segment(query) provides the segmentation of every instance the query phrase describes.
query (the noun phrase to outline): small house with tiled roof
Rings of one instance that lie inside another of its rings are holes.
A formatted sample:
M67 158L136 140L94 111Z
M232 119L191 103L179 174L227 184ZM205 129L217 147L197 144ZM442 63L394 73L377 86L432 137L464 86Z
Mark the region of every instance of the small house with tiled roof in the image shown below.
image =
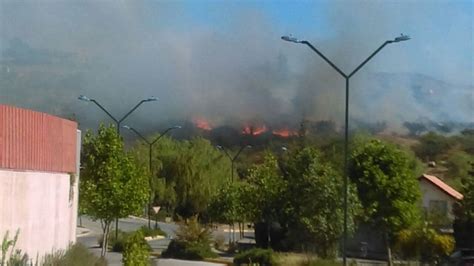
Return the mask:
M419 177L420 188L422 195L422 206L427 212L436 211L447 216L449 218L454 219L454 216L452 210L454 203L463 199L463 195L447 184L440 179L432 175L424 174Z

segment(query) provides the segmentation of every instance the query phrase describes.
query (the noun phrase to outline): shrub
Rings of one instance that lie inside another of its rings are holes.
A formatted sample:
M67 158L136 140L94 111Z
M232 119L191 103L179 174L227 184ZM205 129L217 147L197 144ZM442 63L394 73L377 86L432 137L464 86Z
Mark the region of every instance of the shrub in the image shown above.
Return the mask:
M1 250L0 265L13 265L19 265L17 266L27 265L28 261L28 256L18 249L15 249L15 246L18 239L19 231L18 229L13 239L9 239L9 231L6 231L2 241ZM7 255L8 253L9 251L9 255Z
M119 230L118 231L117 238L115 237L115 233L113 233L109 234L108 239L108 247L114 252L122 252L123 250L124 243L126 239L130 234L130 233ZM98 243L101 248L103 244L103 238L101 235L98 239Z
M276 265L275 260L275 256L274 252L270 249L266 249L254 248L255 249L250 249L246 251L242 252L238 254L234 257L234 262L236 265L247 264L258 263L258 264L263 266Z
M65 251L58 251L44 256L42 260L40 265L45 266L80 266L84 265L99 266L105 266L108 264L104 258L100 258L91 253L84 245L77 243L72 245Z
M169 258L174 258L194 260L201 260L205 258L210 258L218 256L211 250L211 234L209 230L201 226L194 216L187 224L181 223L177 231L176 238L171 241L167 249L162 253L162 257Z
M175 240L175 239L170 242L168 248L160 255L164 258L173 258L189 260L202 260L206 258L213 258L218 256L211 250L209 245L206 245L202 243L187 243L183 241Z
M403 258L418 259L423 262L433 264L437 264L444 258L448 256L453 251L455 242L452 236L438 234L434 229L428 228L426 226L420 229L408 230L402 230L398 235L395 249Z
M144 239L144 235L142 231L143 230L139 230L127 237L124 243L123 259L122 261L125 266L140 266L149 265L149 252L151 249L148 243Z
M161 235L162 236L166 236L166 233L159 228L147 228L149 227L145 225L140 228L140 231L142 231L145 237L150 236L154 237L155 236Z

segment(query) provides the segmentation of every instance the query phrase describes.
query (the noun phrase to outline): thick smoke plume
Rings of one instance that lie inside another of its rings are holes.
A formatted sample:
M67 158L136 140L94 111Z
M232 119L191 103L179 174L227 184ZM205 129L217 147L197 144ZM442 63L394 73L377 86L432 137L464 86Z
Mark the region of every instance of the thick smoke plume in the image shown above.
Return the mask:
M94 127L101 121L110 121L104 113L94 106L77 100L78 95L86 95L97 100L119 118L139 101L150 96L161 98L158 102L145 104L128 118L127 123L144 130L154 130L170 121L190 121L204 117L216 125L231 124L264 123L297 125L301 119L343 121L344 80L315 54L306 47L281 41L280 36L298 30L290 26L283 27L261 9L225 8L216 2L216 7L226 12L226 20L217 25L182 19L187 14L183 4L170 2L52 1L6 1L0 2L0 103L15 105L77 119L83 128ZM473 105L472 62L465 59L472 47L472 16L469 12L444 18L456 26L443 36L436 36L431 32L439 11L451 7L445 2L396 2L384 3L352 1L333 4L325 3L325 30L317 25L307 31L306 37L346 72L350 72L386 39L391 39L401 32L418 34L412 41L388 46L351 80L351 118L364 121L385 121L397 128L403 121L421 118L443 121L449 120L472 122ZM445 40L449 36L451 53L446 53Z

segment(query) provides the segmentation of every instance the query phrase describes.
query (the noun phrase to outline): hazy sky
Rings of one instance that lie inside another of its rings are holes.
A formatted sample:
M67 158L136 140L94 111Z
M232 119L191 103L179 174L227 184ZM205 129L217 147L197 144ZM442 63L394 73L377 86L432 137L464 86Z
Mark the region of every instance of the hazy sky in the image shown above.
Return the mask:
M0 0L0 103L12 104L65 116L76 115L79 120L92 123L106 119L101 112L76 100L78 95L84 94L101 102L119 116L141 99L152 95L160 98L159 102L145 106L133 116L137 123L145 123L152 113L155 120L184 119L202 115L216 121L261 119L272 120L295 116L312 115L319 119L340 119L344 83L319 57L305 46L283 42L279 36L290 34L310 41L346 72L350 72L385 40L392 39L402 33L410 35L413 39L406 42L389 45L354 78L354 115L367 116L367 98L363 88L381 86L369 76L374 73L421 74L446 83L435 88L461 88L453 95L442 92L431 103L447 109L461 105L466 107L454 110L464 120L473 110L473 64L473 12L473 1L245 1L20 1ZM412 114L406 115L407 108L385 107L385 103L374 104L375 108L387 109L385 114L373 119L415 119L430 112L430 108L420 109L406 87L397 92L395 88L414 86L404 78L403 82L391 84L387 95L402 102L414 101L408 108ZM357 87L362 93L357 97ZM420 85L425 91L427 85Z

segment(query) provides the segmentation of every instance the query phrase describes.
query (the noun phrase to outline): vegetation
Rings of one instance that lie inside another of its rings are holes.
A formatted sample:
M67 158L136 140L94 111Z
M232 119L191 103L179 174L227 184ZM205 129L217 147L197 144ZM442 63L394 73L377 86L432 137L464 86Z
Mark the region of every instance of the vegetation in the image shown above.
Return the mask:
M454 213L456 218L454 228L457 246L461 248L474 248L474 163L471 164L471 169L468 173L468 177L465 178L461 181L463 182L461 191L464 197L462 201L458 202L454 207Z
M142 230L138 230L126 238L124 245L123 257L122 261L125 266L145 266L150 264L149 253L151 249L148 243L144 239L144 235Z
M92 254L85 246L75 243L77 244L72 245L65 251L60 251L50 254L46 255L42 260L40 265L45 266L81 266L85 265L98 266L107 266L107 263L104 257L99 258Z
M147 201L149 193L147 186L142 185L148 183L148 176L143 167L139 166L131 156L124 152L123 143L113 126L107 127L101 125L96 135L89 131L85 134L83 145L81 158L83 169L81 173L80 191L81 195L80 199L80 203L82 210L93 218L101 221L103 232L103 237L102 256L105 256L110 226L114 219L126 217L131 214L139 213L144 205Z
M297 150L294 154L290 154L289 159L284 167L284 173L287 187L285 193L285 213L289 226L288 235L290 246L314 250L318 256L325 258L335 257L337 250L338 242L343 232L343 198L341 194L343 190L343 183L342 176L327 163L322 160L319 151L313 148L305 148L301 150ZM360 208L359 203L354 186L350 185L349 190L349 200L350 204L348 210L349 215L348 223L349 233L354 230L354 218Z
M384 233L386 239L387 251L390 265L391 263L391 244L390 239L397 233L406 228L409 228L420 221L420 211L418 204L420 197L420 192L418 182L416 178L416 161L406 153L392 145L377 140L373 140L368 142L358 144L353 152L350 170L350 176L357 187L358 194L365 212L364 216L371 225Z
M209 230L200 225L196 217L191 217L187 223L181 222L176 233L176 237L171 241L168 247L161 255L165 258L173 258L193 260L202 260L205 258L212 258L217 256L211 249L211 235Z
M9 231L6 231L2 241L1 252L0 262L0 266L17 265L27 265L28 261L28 256L20 250L15 248L18 238L20 230L17 230L13 239L9 239Z
M395 250L405 259L415 259L430 265L438 265L442 260L450 255L454 249L454 240L452 236L439 234L436 230L425 225L411 229L404 229L398 233L396 241Z
M159 228L148 228L148 226L143 225L139 230L143 233L144 237L148 237L149 236L153 237L158 236L166 236L166 233L164 232Z
M242 252L238 254L234 257L234 264L238 265L245 264L250 265L255 264L263 266L267 266L276 265L274 255L275 257L274 252L270 249L265 249L256 248L248 250Z
M174 212L178 216L185 218L189 218L195 215L201 215L206 211L212 197L229 178L230 172L230 165L228 159L212 145L209 141L202 138L198 138L188 141L175 141L169 138L163 137L154 147L155 154L154 161L153 177L154 191L155 198L154 203ZM138 159L143 162L148 162L148 151L141 145L136 148L135 154Z

